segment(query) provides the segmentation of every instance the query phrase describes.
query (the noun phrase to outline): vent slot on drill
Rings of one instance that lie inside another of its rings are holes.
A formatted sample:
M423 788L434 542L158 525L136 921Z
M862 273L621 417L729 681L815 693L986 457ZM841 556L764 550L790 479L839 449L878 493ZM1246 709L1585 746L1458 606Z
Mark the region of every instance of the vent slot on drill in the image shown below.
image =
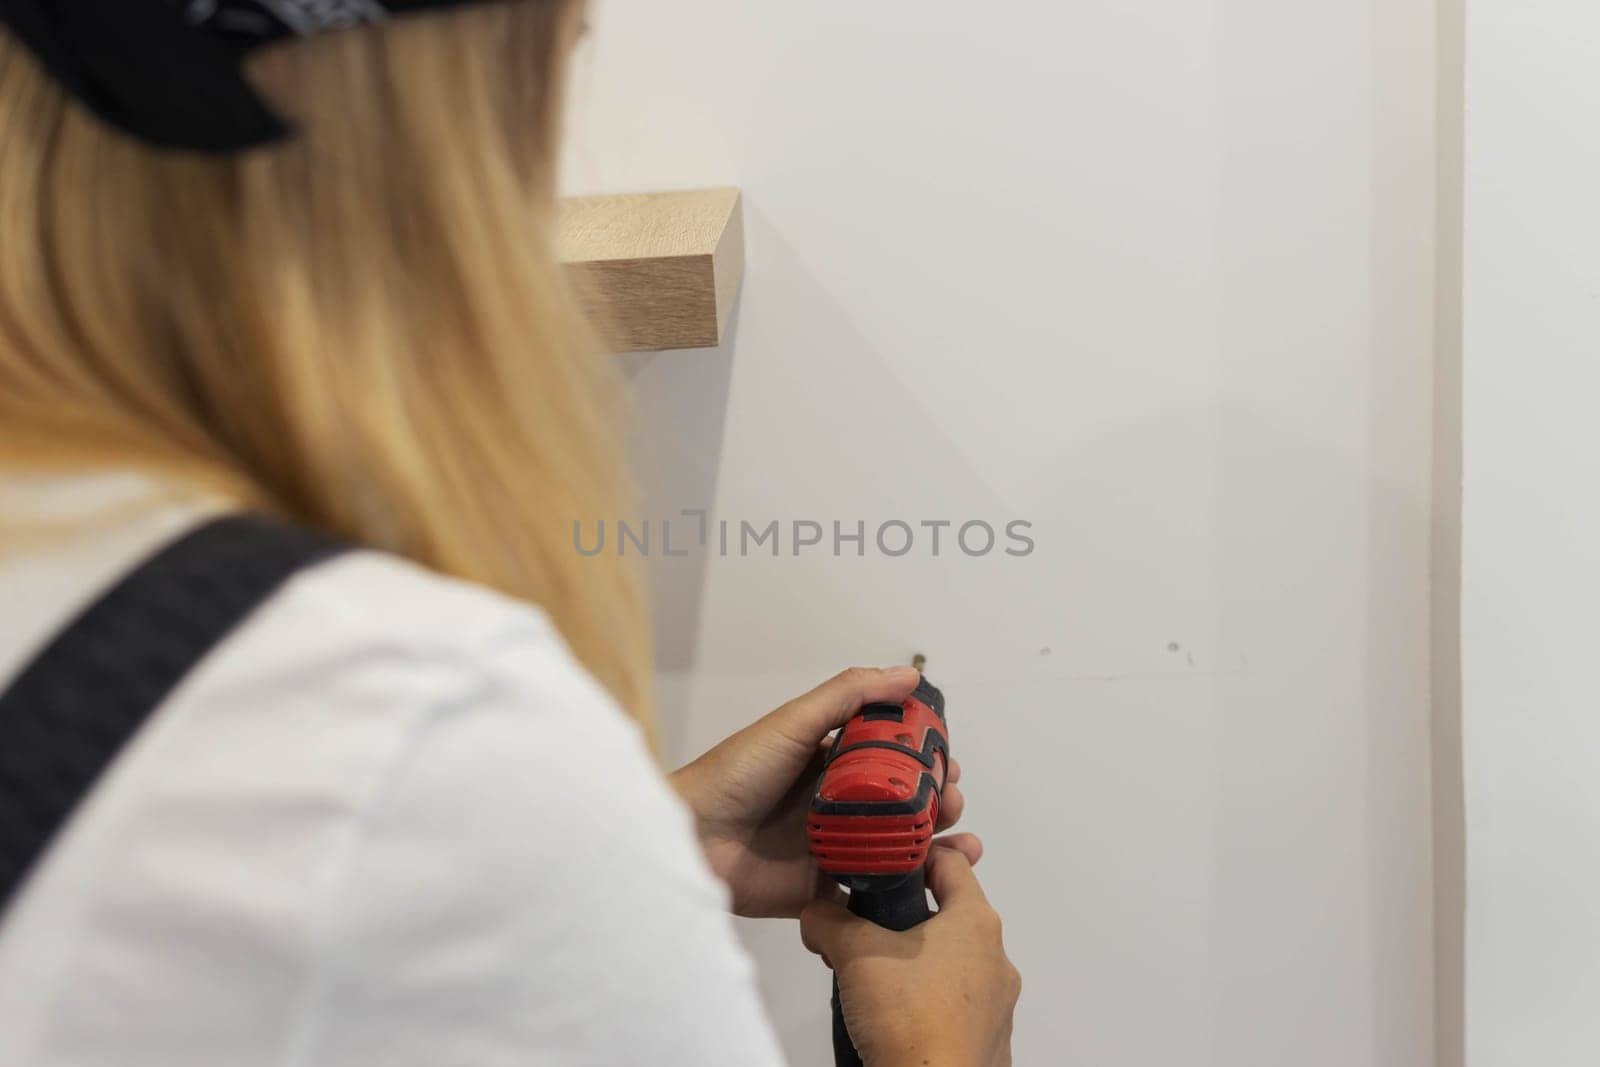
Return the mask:
M860 714L861 719L868 722L888 721L899 722L904 722L904 709L902 705L885 704L867 705Z

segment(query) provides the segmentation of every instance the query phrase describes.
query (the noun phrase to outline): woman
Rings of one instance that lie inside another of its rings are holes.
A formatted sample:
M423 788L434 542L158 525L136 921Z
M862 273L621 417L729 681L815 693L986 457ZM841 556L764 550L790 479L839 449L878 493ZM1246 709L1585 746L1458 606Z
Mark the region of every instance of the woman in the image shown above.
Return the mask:
M918 681L912 669L850 670L780 708L665 780L647 750L649 653L637 581L620 559L572 551L572 521L627 513L615 381L568 296L551 252L552 175L563 68L584 16L577 0L411 0L0 0L0 514L0 676L18 720L38 714L37 683L66 639L131 584L164 596L159 562L230 513L261 513L360 549L318 549L260 586L262 596L166 687L24 870L0 923L0 1064L61 1064L771 1064L781 1059L726 913L801 917L803 939L835 969L852 1037L870 1065L1006 1063L1017 979L971 867L981 848L971 834L948 837L929 866L940 915L909 934L883 932L817 895L798 805L824 737L866 702L900 700ZM122 632L156 650L226 597L215 584ZM50 682L74 715L128 695L60 671ZM60 783L0 717L10 774ZM952 767L944 823L962 807ZM212 576L226 586L251 567L228 565Z

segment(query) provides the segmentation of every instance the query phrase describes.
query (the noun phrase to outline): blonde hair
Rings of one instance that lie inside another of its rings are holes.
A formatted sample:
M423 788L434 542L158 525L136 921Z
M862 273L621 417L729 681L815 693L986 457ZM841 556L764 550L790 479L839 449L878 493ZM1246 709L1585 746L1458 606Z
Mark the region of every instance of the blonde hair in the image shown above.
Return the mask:
M251 68L264 92L298 127L288 142L226 158L153 150L105 127L62 91L18 44L0 32L0 464L19 470L51 466L159 468L186 483L540 604L582 661L649 730L649 650L639 579L621 558L576 552L573 523L628 513L616 374L578 311L553 254L553 176L565 57L578 13L568 0L522 0L404 18L378 28L335 33L269 50Z

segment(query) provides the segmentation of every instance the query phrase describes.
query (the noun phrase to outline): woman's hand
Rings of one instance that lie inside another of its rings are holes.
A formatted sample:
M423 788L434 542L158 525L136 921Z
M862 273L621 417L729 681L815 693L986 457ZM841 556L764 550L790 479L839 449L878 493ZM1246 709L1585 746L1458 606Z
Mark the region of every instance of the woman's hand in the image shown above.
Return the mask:
M818 870L810 855L804 826L810 797L820 771L827 735L847 722L863 705L880 702L899 704L917 685L920 673L910 666L881 669L852 668L780 707L670 776L672 785L694 814L702 846L715 873L731 888L735 913L751 917L794 917L818 895L840 892ZM936 829L945 830L960 817L964 802L957 784L960 764L951 760ZM971 833L940 839L975 864L981 855L981 842Z
M932 848L926 877L940 909L930 920L905 932L893 932L856 916L831 901L816 901L805 909L801 921L802 940L835 971L846 1027L865 1067L1009 1067L1013 1012L1021 989L1020 974L1004 953L1000 918L986 898L965 856L953 848Z

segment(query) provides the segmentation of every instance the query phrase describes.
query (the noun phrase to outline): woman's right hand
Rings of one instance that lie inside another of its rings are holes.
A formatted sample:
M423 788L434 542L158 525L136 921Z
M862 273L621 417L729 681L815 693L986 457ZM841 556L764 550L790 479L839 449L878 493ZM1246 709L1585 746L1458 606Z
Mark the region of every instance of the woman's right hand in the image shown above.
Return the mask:
M1022 986L1019 972L1006 956L1002 942L1000 917L986 898L967 859L952 847L933 848L926 878L940 910L926 922L905 932L893 932L856 916L832 901L818 900L807 906L801 917L802 940L835 971L846 1027L866 1067L1005 1067L1011 1063L1012 1014Z

